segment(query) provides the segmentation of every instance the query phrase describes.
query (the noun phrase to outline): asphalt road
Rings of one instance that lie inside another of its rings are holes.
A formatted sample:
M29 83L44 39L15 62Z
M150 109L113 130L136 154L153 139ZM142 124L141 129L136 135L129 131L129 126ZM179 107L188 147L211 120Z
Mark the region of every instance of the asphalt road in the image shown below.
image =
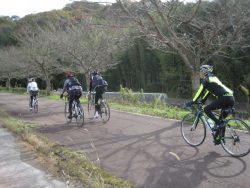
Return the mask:
M216 187L225 188L245 188L249 187L250 179L250 155L240 158L234 158L225 153L221 146L214 146L209 134L203 144L197 148L190 147L183 140L180 133L180 121L152 117L122 112L111 110L111 120L104 125L100 119L93 119L86 114L85 124L84 128L77 128L74 123L66 124L63 112L64 108L64 102L50 100L43 98L39 99L39 110L38 115L28 111L28 97L24 96L0 93L0 107L4 109L11 114L28 122L36 123L39 125L37 131L45 135L50 139L60 144L85 152L89 159L93 161L115 175L126 179L132 183L135 187L154 188L191 188L195 187L204 188Z

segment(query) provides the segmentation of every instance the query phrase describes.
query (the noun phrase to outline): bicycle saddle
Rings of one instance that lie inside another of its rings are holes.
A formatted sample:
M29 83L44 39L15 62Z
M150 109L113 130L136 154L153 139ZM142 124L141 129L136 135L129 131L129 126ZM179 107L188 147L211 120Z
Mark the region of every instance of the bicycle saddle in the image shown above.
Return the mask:
M233 107L227 107L229 108L225 108L221 110L221 116L219 117L224 118L226 118L228 114L233 114L234 116L235 112L235 108Z
M235 112L235 108L233 107L230 107L222 109L222 112L225 113L230 114L228 113L234 114Z

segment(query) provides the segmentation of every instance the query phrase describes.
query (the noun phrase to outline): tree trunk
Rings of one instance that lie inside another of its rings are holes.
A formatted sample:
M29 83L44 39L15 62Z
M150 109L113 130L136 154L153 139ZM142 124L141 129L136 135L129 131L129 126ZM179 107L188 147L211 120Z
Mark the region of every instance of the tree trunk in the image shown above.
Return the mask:
M10 90L11 84L10 83L11 79L12 78L8 77L6 83L6 89L7 87L9 91Z
M142 41L138 41L137 48L137 55L139 66L139 77L140 75L139 79L140 81L138 82L142 84L141 85L138 89L144 88L143 89L145 90L146 83L145 76L144 64L145 62L144 58L145 56L143 46L141 42Z
M84 75L86 83L86 91L90 90L89 89L90 83L90 77L88 73L85 73Z
M46 95L49 96L51 91L51 85L50 81L52 81L48 78L46 78Z
M199 87L200 86L200 82L199 71L192 71L192 93L195 94L195 93Z

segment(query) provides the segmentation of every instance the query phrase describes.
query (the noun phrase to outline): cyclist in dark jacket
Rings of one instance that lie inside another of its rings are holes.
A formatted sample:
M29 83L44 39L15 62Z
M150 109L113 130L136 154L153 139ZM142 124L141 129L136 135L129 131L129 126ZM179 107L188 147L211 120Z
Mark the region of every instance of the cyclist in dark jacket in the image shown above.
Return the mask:
M74 74L70 72L66 73L67 78L64 83L63 89L61 94L60 97L61 98L63 97L63 93L66 91L68 93L69 107L69 114L68 118L71 119L72 119L72 106L73 100L77 100L76 101L79 106L80 102L79 99L82 95L82 89L81 85L77 79L78 78L75 78Z
M107 87L107 83L104 79L103 81L102 75L101 77L97 71L93 71L95 72L91 73L90 78L89 88L89 92L94 91L96 92L95 97L95 113L94 118L98 118L99 117L100 105L99 106L98 102L100 98L102 101L103 97L102 96L105 91L105 87Z
M217 77L213 75L213 67L209 65L202 65L200 68L200 77L202 81L199 88L192 101L188 102L186 106L190 106L200 98L202 103L205 103L206 100L210 95L211 94L218 98L210 104L205 107L204 111L208 117L212 119L215 122L216 126L212 129L216 130L219 128L222 123L215 116L212 112L212 110L221 109L229 107L233 107L235 102L233 94L233 91L224 85Z

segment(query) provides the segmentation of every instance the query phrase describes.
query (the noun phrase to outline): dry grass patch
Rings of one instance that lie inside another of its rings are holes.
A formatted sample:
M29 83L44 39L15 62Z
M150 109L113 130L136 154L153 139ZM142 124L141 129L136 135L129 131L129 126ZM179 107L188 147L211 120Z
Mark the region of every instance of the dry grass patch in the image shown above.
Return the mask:
M0 116L0 121L2 125L10 130L19 136L26 144L29 148L36 152L39 160L49 171L55 175L60 176L63 180L67 182L71 182L78 187L109 188L111 187L128 188L132 187L128 182L120 178L114 176L97 166L92 162L88 160L84 154L78 152L62 146L52 142L46 138L32 131L32 129L35 125L24 123L23 121L15 119L2 112Z

